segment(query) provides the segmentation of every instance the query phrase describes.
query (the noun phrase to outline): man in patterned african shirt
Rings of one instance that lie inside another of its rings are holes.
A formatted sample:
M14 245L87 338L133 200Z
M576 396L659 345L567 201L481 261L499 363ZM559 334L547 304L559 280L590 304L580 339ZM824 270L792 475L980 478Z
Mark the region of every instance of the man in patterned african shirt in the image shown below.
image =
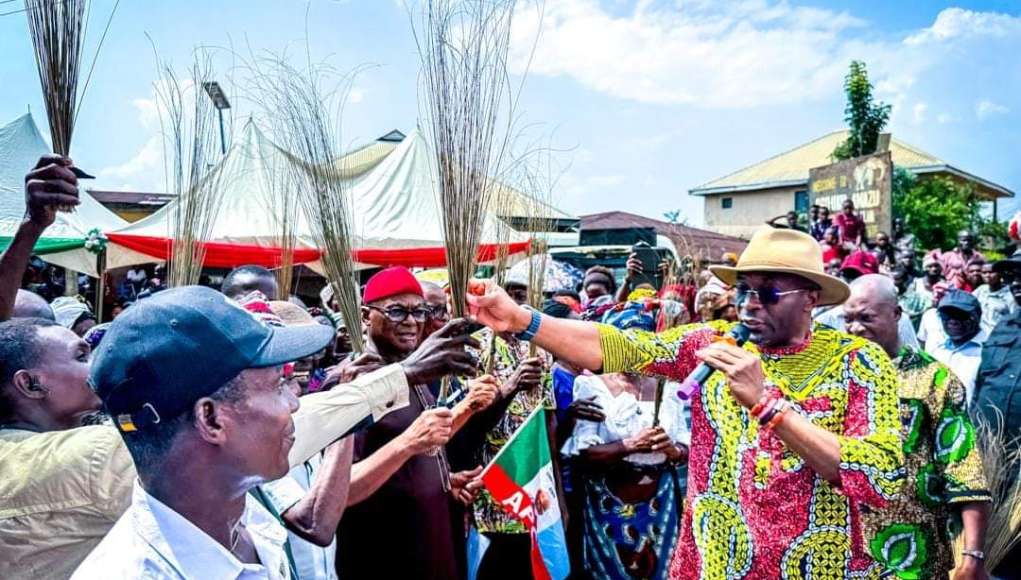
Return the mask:
M498 331L511 331L577 366L607 372L637 371L683 381L702 361L717 370L693 396L687 506L671 571L672 578L752 579L797 578L829 579L878 577L883 571L867 550L860 523L864 509L882 509L900 490L904 474L894 367L881 348L863 339L811 324L811 312L816 306L842 303L850 292L845 283L824 273L820 247L809 235L792 230L767 228L754 235L736 267L711 266L714 275L736 288L741 321L751 333L743 348L719 338L735 326L724 322L683 326L656 334L546 317L519 308L498 288L487 282L472 283L469 306L475 319Z
M901 495L884 510L863 514L863 529L870 553L899 579L944 578L955 567L950 539L952 515L963 524L964 552L961 566L954 575L955 580L987 577L982 561L990 498L982 468L982 460L976 444L976 432L967 412L964 385L947 367L927 354L900 345L896 330L901 311L893 282L885 276L869 275L856 279L851 285L851 295L844 307L847 332L878 343L894 360L900 377L899 388L908 484Z

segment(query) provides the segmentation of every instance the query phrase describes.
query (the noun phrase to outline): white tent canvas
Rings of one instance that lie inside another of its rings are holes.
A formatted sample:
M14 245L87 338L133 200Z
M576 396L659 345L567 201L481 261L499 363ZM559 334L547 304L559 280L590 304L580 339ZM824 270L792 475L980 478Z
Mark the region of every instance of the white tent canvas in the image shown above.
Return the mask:
M34 167L40 157L51 152L43 138L31 114L26 114L0 129L0 238L6 239L14 235L25 215L25 202L24 181L26 173ZM98 228L102 232L117 230L125 226L127 222L108 210L82 189L80 195L80 204L73 213L59 212L56 222L45 231L39 247L58 240L84 240L90 230ZM43 255L45 261L97 277L96 255L83 248L69 250Z
M376 166L348 179L348 192L351 196L356 251L381 250L386 259L394 259L401 251L443 247L442 225L432 159L426 142L418 132L413 132ZM286 188L284 177L289 159L250 121L223 161L221 167L225 177L221 191L222 203L213 227L209 242L275 248L280 244L280 209L284 207L282 196L297 195ZM173 201L152 216L116 231L120 235L163 239L171 237L173 213L176 207ZM514 243L528 241L523 234L511 231L501 236L498 229L509 227L491 215L484 228L483 243L493 243L502 238ZM308 224L302 214L296 225L300 248L314 248ZM112 266L128 265L133 258L111 250L108 263Z

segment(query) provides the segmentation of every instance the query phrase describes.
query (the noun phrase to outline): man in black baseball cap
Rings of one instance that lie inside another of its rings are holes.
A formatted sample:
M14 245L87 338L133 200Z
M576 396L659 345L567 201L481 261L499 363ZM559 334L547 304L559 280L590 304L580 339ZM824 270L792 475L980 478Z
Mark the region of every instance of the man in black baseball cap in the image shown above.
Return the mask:
M292 419L300 404L284 380L284 364L323 350L332 337L332 330L323 326L268 327L218 292L202 287L186 287L162 292L128 310L112 324L94 358L90 380L130 451L138 474L130 508L75 573L74 578L123 578L234 577L249 571L273 579L288 575L284 546L287 534L274 517L246 493L255 485L282 477L290 468L344 435L371 412L373 420L408 403L408 384L473 367L462 346L470 342L457 320L446 326L437 337L399 365L390 365L331 392L311 394L301 400L306 408Z

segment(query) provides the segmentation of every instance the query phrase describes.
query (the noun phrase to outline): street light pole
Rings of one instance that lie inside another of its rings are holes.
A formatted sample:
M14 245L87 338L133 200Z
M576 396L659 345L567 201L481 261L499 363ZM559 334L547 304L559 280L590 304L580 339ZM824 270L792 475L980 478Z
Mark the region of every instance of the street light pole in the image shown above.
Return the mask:
M218 82L214 81L203 82L203 87L213 102L215 107L218 111L221 137L221 150L225 156L227 149L226 144L223 111L231 108L231 106Z

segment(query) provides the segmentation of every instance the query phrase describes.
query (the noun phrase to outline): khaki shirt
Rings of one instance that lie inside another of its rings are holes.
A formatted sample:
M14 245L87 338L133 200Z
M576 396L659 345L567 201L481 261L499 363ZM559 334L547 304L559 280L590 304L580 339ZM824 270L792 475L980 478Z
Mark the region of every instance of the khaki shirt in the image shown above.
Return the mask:
M45 433L0 428L0 579L67 579L129 507L136 474L131 457L118 431L113 426L99 425ZM291 467L299 465L371 417L373 421L408 405L409 388L401 365L391 365L330 390L301 397L299 410L294 414L295 441L289 456Z

